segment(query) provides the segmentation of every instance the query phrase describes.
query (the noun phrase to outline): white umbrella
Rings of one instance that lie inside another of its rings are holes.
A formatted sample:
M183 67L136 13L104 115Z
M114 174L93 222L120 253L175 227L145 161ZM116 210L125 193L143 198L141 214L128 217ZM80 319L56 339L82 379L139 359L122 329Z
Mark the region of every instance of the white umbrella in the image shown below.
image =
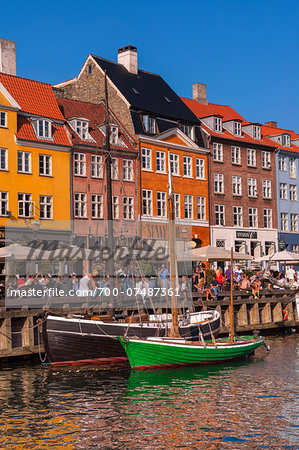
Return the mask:
M0 258L12 259L21 260L28 260L28 261L40 259L48 259L49 253L48 251L42 251L40 248L36 249L33 247L25 246L18 244L12 244L5 247L0 248Z
M271 261L276 262L274 261L292 262L299 261L299 254L287 251L288 250L284 250L276 253L272 255L267 255L263 257L259 258L259 261Z
M228 250L222 248L209 246L204 246L206 247L202 247L196 248L191 250L192 260L195 261L230 261L231 257L231 252ZM233 252L233 258L236 262L236 260L252 260L253 258L249 255L237 252Z

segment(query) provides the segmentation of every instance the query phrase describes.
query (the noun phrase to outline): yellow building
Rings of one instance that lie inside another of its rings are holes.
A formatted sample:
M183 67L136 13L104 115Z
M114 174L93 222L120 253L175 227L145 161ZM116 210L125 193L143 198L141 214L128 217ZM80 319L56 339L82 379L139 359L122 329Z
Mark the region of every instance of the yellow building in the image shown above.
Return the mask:
M12 236L16 239L24 237L24 228L33 231L34 225L38 224L40 238L63 240L68 238L71 230L70 155L70 142L64 124L64 118L57 104L51 85L11 75L0 73L0 226L2 236L6 226L6 237Z

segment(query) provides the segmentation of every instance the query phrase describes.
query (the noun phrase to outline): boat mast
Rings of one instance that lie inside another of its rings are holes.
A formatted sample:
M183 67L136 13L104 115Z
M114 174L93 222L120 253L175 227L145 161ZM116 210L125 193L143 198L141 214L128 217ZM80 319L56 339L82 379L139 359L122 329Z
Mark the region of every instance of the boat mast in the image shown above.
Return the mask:
M107 203L108 235L108 243L109 253L113 254L114 245L113 226L112 194L111 171L111 165L112 161L111 157L110 140L110 117L109 110L108 97L107 76L105 70L105 119L104 121L106 137L104 154L105 158L105 163L107 186L107 193L106 197ZM114 276L114 258L112 257L107 260L106 265L106 274L112 277Z
M230 260L231 270L231 277L230 296L230 338L232 342L234 339L234 321L233 302L233 247L231 247L231 256Z
M172 185L172 176L171 172L169 154L168 157L168 163L169 185L168 201L169 209L169 231L170 253L170 275L171 279L172 299L172 324L169 335L171 337L179 337L178 316L178 311L176 293L176 271L175 248L175 216L174 195Z

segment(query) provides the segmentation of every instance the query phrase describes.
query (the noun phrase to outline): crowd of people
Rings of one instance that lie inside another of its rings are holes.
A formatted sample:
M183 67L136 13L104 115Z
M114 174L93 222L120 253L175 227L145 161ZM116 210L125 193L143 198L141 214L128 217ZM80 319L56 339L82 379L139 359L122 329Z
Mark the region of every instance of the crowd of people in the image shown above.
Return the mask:
M292 266L286 271L285 275L281 272L270 271L271 279L267 278L263 279L258 271L251 273L250 276L239 266L232 272L231 265L228 266L224 273L219 265L212 276L211 280L207 283L207 274L205 264L201 264L195 267L192 276L192 291L206 297L206 301L213 300L217 300L219 292L231 290L231 283L233 283L233 289L245 292L257 299L260 297L263 288L278 288L293 287L299 280L293 266Z

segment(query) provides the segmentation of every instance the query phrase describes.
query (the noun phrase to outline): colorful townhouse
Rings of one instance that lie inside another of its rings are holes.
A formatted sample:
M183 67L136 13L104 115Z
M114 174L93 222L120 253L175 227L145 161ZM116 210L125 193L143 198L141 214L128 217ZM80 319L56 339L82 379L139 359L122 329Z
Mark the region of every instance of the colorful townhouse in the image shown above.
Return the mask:
M257 258L261 256L274 253L277 248L278 233L277 228L276 173L275 143L266 137L260 124L248 122L228 105L211 104L206 99L206 86L196 82L193 86L193 99L183 99L186 104L200 120L202 128L208 137L210 149L210 161L208 178L210 182L210 197L209 195L211 245L228 249L232 247L237 251L249 254Z
M118 50L118 62L112 62L94 55L89 55L77 77L62 83L57 84L54 88L57 96L95 103L103 101L105 97L105 73L107 78L109 101L110 106L125 128L135 139L139 154L138 174L138 214L141 236L163 238L167 237L168 198L168 174L171 169L173 189L175 196L175 208L178 233L186 232L194 241L196 245L209 245L208 175L207 158L208 151L198 119L163 79L161 76L139 69L136 47L128 46Z
M74 232L77 242L89 248L96 244L103 244L108 232L107 215L107 184L106 155L105 140L106 142L105 107L103 102L95 104L69 99L57 98L61 112L65 118L68 131L72 143L71 156L72 190L72 215L74 222ZM115 238L121 241L125 237L127 237L137 219L137 183L138 179L137 168L137 161L138 153L133 140L116 117L110 111L110 148L112 161L111 172L113 225Z
M4 58L0 75L0 224L2 236L12 239L23 239L25 229L33 234L38 226L40 235L45 239L68 240L71 234L70 181L70 150L71 144L64 125L64 118L59 109L51 85L19 77L6 72L13 71Z
M298 223L299 211L299 186L298 182L299 170L299 135L290 130L278 128L277 122L267 122L262 127L263 134L273 141L276 147L276 167L277 189L277 204L278 226L278 241L280 249L286 249L289 251L299 253L299 227Z

